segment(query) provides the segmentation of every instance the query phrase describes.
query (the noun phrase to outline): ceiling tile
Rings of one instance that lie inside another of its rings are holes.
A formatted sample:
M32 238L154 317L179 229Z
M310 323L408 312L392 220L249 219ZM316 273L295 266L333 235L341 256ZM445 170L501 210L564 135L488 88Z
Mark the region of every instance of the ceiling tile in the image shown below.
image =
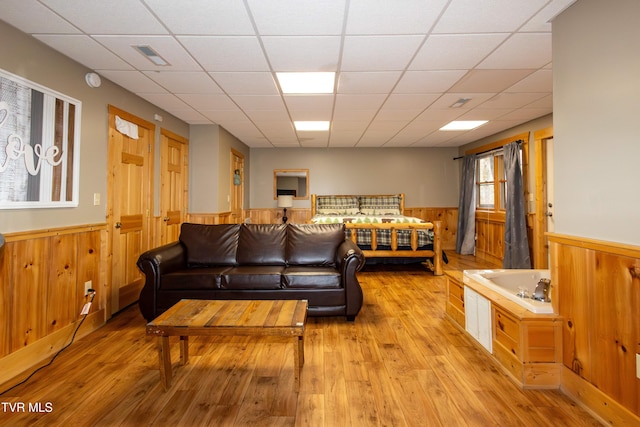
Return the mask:
M452 0L444 13L434 28L434 33L450 33L454 34L496 32L513 32L529 20L529 18L546 4L548 0L530 0L524 1L502 0L493 0L489 2L483 2L475 0Z
M270 71L257 37L253 37L247 36L243 37L189 36L181 36L177 38L184 46L198 63L207 71L215 72L230 71ZM238 52L242 52L241 56Z
M542 67L551 62L551 33L528 33L526 34L515 34L508 39L490 55L477 66L481 69L498 69L503 68L534 69Z
M407 71L403 76L394 90L394 94L437 93L444 92L449 89L466 74L466 70L449 70L445 71Z
M169 112L176 111L187 111L194 109L189 105L173 94L161 93L138 93L136 94L157 106L164 109Z
M155 15L159 17L173 34L188 35L256 35L243 1L215 0L143 0L151 9Z
M496 93L480 93L458 92L448 92L439 97L433 104L428 107L431 109L440 109L445 110L449 109L455 112L462 112L469 109L474 108L496 95ZM469 99L469 101L459 108L452 108L450 107L460 99Z
M276 95L279 93L272 74L268 72L226 72L222 73L209 73L226 93L231 95L242 94L271 95Z
M229 109L234 110L236 107L232 101L227 95L221 94L179 94L178 97L186 103L197 110L218 110Z
M258 30L261 35L338 35L342 33L345 9L345 0L327 0L323 1L311 0L247 0Z
M542 69L529 75L504 91L508 92L552 92L553 82L552 70Z
M401 71L388 71L386 72L341 72L338 76L338 86L337 91L339 94L378 93L389 93L394 87L402 73Z
M576 1L578 0L553 0L538 13L533 16L525 25L520 28L520 31L535 32L551 32L551 22L553 18Z
M80 33L81 31L59 16L35 0L2 0L2 19L22 31L26 33L61 34L69 34Z
M96 70L99 74L124 88L136 93L170 93L168 89L164 88L155 82L143 73L136 71L97 70Z
M402 94L394 93L387 98L381 109L381 112L385 111L412 110L423 110L432 104L442 96L438 93L416 94Z
M176 40L169 36L95 36L94 39L128 63L140 70L163 71L199 71L201 68ZM149 46L165 60L170 64L166 66L156 65L144 55L139 52L134 46Z
M257 111L260 110L266 110L285 111L285 106L281 97L274 95L233 95L232 98L238 105L242 109Z
M340 50L341 38L337 36L326 36L322 37L316 36L306 36L304 37L262 37L262 41L268 59L273 70L277 72L284 71L311 71L315 72L330 71L337 71L338 64L340 57Z
M132 35L141 34L167 34L167 30L140 1L121 0L95 1L41 0L43 4L47 6L87 34L127 34Z
M422 0L403 0L401 4L387 0L350 0L349 5L349 12L346 30L346 34L364 35L369 34L424 34L428 33L445 6L447 0L433 0L426 2Z
M210 119L217 124L222 124L226 126L226 124L235 122L244 123L247 121L247 117L243 111L237 108L232 110L231 108L224 110L201 110L202 114L206 117Z
M341 71L389 71L402 70L406 67L424 38L423 36L345 36Z
M477 92L481 93L486 92L501 92L514 84L533 72L535 70L515 70L511 69L497 70L476 70L470 71L459 81L448 90L451 92L466 92L473 93Z
M506 39L508 35L504 34L467 34L431 35L426 41L419 51L409 67L410 70L449 70L470 69L474 67L496 48Z
M71 58L77 58L78 62L91 69L110 70L133 70L133 67L111 52L89 37L81 35L35 35L34 37L50 46L60 52Z
M148 71L143 73L151 79L170 92L184 94L196 93L201 94L220 94L223 92L210 75L204 72L183 72L179 71L173 72L162 72Z
M517 93L503 92L486 101L477 108L519 108L535 101L543 97L545 93Z

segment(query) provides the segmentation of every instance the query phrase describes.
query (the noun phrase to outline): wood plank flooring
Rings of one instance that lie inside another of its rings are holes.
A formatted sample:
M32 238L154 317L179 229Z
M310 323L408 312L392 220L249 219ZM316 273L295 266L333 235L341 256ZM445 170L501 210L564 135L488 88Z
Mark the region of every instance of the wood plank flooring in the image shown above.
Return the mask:
M190 341L190 364L178 366L179 352L177 336L171 340L174 379L171 390L164 392L160 381L156 338L145 336L145 322L134 305L112 318L106 326L75 343L59 356L52 365L37 373L26 383L0 396L0 425L83 426L412 426L600 426L599 422L557 390L523 391L495 366L489 356L446 318L444 312L444 280L420 269L405 267L372 267L359 274L366 302L354 324L342 318L309 318L305 337L305 358L299 394L294 393L294 364L290 342L250 337L193 337ZM450 262L444 269L484 268L489 267L470 258L448 253Z

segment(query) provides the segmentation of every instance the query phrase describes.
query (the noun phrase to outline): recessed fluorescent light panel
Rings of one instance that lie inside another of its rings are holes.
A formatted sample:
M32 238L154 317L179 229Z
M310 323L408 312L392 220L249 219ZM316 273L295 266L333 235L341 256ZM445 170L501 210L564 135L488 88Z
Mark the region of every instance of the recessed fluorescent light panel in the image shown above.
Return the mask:
M297 131L328 131L330 127L330 121L294 121L294 126Z
M478 127L488 122L485 120L478 120L476 121L453 121L439 129L442 131L455 131L470 130Z
M133 48L135 49L149 60L156 65L161 66L166 66L171 65L154 50L150 46L146 45L137 45Z
M333 93L335 84L335 72L277 72L276 75L283 93L286 94L308 94Z

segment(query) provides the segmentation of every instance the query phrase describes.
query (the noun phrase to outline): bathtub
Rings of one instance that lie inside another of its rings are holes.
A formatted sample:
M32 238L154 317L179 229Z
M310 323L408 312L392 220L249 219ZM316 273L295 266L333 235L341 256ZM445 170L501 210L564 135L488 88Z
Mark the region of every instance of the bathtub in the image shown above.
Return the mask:
M471 280L496 292L526 309L534 313L538 313L553 314L553 308L551 302L544 302L528 298L519 297L520 288L526 289L529 296L533 295L535 289L538 282L541 278L550 278L550 270L520 269L496 269L494 270L464 270L463 277L463 283L469 283Z

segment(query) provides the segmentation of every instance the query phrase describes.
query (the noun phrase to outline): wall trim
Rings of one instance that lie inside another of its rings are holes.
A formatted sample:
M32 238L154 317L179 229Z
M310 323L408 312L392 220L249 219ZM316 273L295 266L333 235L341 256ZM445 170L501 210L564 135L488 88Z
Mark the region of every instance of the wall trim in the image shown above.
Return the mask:
M562 234L552 233L546 233L550 241L561 244L586 249L618 255L636 258L640 258L640 246L613 242L594 239Z

